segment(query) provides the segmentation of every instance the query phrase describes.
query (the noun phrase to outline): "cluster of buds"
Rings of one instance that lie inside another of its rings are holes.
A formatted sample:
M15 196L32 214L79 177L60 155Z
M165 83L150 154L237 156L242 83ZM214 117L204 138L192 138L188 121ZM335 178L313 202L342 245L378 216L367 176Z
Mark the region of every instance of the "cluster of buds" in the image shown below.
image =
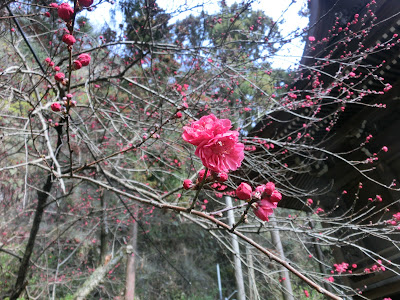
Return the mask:
M84 66L88 66L90 62L91 58L91 56L87 53L83 53L78 56L78 59L73 61L73 69L76 70L80 69Z
M59 102L55 102L51 104L51 110L55 112L61 112L59 111L66 112L67 112L67 108L70 107L75 107L77 104L78 103L74 100L72 100L73 95L71 94L67 94L65 98L64 96L62 100L62 103Z
M219 183L225 182L228 178L228 174L224 172L219 172L219 173L212 171L208 170L204 182L204 184L214 182L221 182ZM194 190L198 189L198 188L203 181L205 174L205 169L203 169L199 171L197 179L195 183L194 183L189 179L185 179L183 182L183 188L186 190L190 190L188 189Z
M59 81L62 85L66 86L68 81L68 77L67 79L65 75L63 72L59 72L55 74L54 78L58 83Z
M273 209L277 208L277 202L281 201L282 197L281 193L275 189L275 185L272 181L264 185L257 186L255 191L253 192L252 188L249 184L242 182L236 190L236 197L242 200L253 201L252 205L256 216L263 221L269 221L269 216L273 213Z

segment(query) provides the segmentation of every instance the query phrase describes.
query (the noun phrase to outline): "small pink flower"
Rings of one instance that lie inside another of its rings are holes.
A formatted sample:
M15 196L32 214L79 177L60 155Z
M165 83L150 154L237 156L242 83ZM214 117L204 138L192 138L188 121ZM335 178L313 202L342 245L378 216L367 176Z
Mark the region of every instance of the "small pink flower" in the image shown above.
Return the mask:
M354 77L357 75L353 72L350 72L349 75L350 77Z
M305 293L306 298L310 298L308 297L310 296L308 291L306 290L304 290L304 295Z
M178 111L176 114L177 119L178 118L182 118L182 112Z
M78 60L74 60L73 63L73 68L74 70L78 70L82 68L82 63Z
M271 196L273 193L275 189L275 184L272 182L267 182L269 183L265 184L265 188L264 192L267 196Z
M382 151L387 152L388 151L388 147L387 146L383 146L382 149Z
M89 65L89 64L91 60L91 56L87 53L83 53L78 56L78 61L80 61L82 65L82 66L86 66Z
M247 200L251 198L252 193L252 189L250 185L246 183L242 182L238 187L236 190L236 196L241 200Z
M58 7L58 16L63 20L66 22L70 21L72 19L74 12L73 8L67 3L63 3L59 6Z
M330 282L334 282L334 278L332 276L327 278L325 279Z
M254 210L254 212L257 217L263 221L269 221L269 219L268 217L273 214L273 208L274 210L277 206L276 203L273 203L267 200L261 200L256 203L256 207Z
M46 12L43 14L47 17L50 17L50 12Z
M83 7L88 7L92 5L93 4L93 0L78 0L80 5Z
M310 42L314 42L316 40L314 36L309 36L308 39Z
M244 158L244 144L238 142L238 135L240 134L236 131L229 131L222 134L218 134L213 138L209 140L204 140L197 148L194 154L200 158L204 166L213 171L218 172L228 172L231 170L233 171L240 167L241 163Z
M51 62L51 58L49 57L48 56L45 60L46 63L50 63Z
M224 172L221 172L217 174L217 178L218 182L224 182L228 180L228 174Z
M270 197L270 201L276 203L274 202L278 202L281 201L282 197L281 193L276 190L275 189Z
M58 4L56 3L52 3L48 6L55 8L58 8Z
M61 105L60 103L56 102L54 103L52 103L51 106L52 111L57 112L61 111L62 106Z
M191 180L189 179L185 179L183 182L183 188L186 190L188 190L193 187L193 184Z
M215 137L216 135L225 133L231 128L231 124L230 120L226 119L219 119L212 114L204 116L197 121L190 124L190 126L183 126L184 132L181 137L186 141L196 146L200 145L202 142L207 141Z
M198 180L200 183L203 179L205 173L205 169L203 169L199 171L198 176ZM206 177L207 178L211 176L211 173L208 169Z
M59 82L62 82L65 78L65 74L61 72L57 73L55 75L55 80Z
M73 35L69 34L65 34L62 39L63 42L70 46L72 46L76 41L75 37Z
M310 198L308 199L307 200L307 205L311 206L313 204L313 200Z

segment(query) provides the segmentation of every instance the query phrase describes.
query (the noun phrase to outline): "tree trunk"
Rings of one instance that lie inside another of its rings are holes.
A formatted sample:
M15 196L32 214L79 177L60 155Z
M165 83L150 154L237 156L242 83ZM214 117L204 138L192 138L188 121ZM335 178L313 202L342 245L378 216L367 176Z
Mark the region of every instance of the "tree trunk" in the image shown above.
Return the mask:
M130 244L127 248L127 254L128 252L127 261L126 277L125 292L125 300L134 300L135 296L135 282L136 268L135 261L137 241L137 224L136 220L132 220L131 231L131 237Z
M124 247L117 251L114 258L109 261L108 263L97 268L78 290L73 297L74 300L82 300L87 299L87 297L99 283L101 283L112 268L114 268L124 255L126 248Z

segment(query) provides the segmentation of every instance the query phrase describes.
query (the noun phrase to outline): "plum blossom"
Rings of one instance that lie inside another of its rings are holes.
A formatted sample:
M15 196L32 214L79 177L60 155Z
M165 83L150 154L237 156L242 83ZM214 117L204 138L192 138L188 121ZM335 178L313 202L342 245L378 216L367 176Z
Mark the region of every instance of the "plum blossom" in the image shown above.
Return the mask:
M193 122L190 126L183 126L184 132L181 137L186 141L196 146L200 145L202 142L207 141L215 137L216 135L225 133L231 128L231 124L230 120L226 119L219 119L212 114L205 116L201 117L198 121Z
M239 199L243 200L247 200L251 198L252 193L252 189L250 185L246 183L242 182L238 187L236 190L236 195Z
M93 4L93 0L78 0L79 4L83 7L88 7L92 5Z
M190 189L193 185L192 181L189 179L185 179L183 182L183 188L186 190Z
M70 46L72 46L76 41L75 37L73 35L69 34L65 34L62 39L63 42Z
M255 204L254 212L257 217L263 221L269 221L269 219L268 217L273 214L273 208L274 210L277 206L277 202L274 203L267 200L259 200L261 201L257 201Z
M60 103L56 102L54 103L52 103L51 106L52 111L57 112L61 111L62 107Z
M70 21L72 19L74 12L73 8L67 3L63 3L58 6L58 16L63 20L66 22ZM51 3L54 4L56 3ZM53 7L55 7L54 5Z
M244 144L238 142L238 137L239 133L236 131L229 131L222 134L218 134L214 137L208 140L203 140L196 150L194 154L200 158L204 166L213 171L218 172L228 172L231 170L235 170L241 166L241 163L244 158Z

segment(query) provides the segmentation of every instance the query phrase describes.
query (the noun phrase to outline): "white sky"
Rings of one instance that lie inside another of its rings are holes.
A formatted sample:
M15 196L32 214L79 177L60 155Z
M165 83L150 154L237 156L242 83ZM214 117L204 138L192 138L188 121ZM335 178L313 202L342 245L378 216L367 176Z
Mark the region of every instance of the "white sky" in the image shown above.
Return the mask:
M252 10L264 10L267 15L273 18L274 21L284 20L284 23L279 25L283 36L287 35L299 28L303 30L307 25L309 19L300 17L298 13L301 7L306 5L307 0L257 0L252 5ZM301 41L301 39L297 39L288 44L278 53L273 61L272 66L286 69L295 65L299 60L303 52L304 45ZM182 10L191 8L204 6L207 11L211 13L218 10L218 0L157 0L159 6L168 12L172 12L178 9ZM98 6L94 12L86 13L91 22L100 27L105 23L110 23L109 11L118 5L116 4L112 5L106 2ZM116 28L119 23L118 20L122 19L121 13L117 11L116 17L117 21L112 27ZM193 12L193 9L187 12L179 14L179 20ZM228 5L238 1L232 0L225 0ZM201 11L200 7L197 11ZM293 1L294 3L290 5Z

